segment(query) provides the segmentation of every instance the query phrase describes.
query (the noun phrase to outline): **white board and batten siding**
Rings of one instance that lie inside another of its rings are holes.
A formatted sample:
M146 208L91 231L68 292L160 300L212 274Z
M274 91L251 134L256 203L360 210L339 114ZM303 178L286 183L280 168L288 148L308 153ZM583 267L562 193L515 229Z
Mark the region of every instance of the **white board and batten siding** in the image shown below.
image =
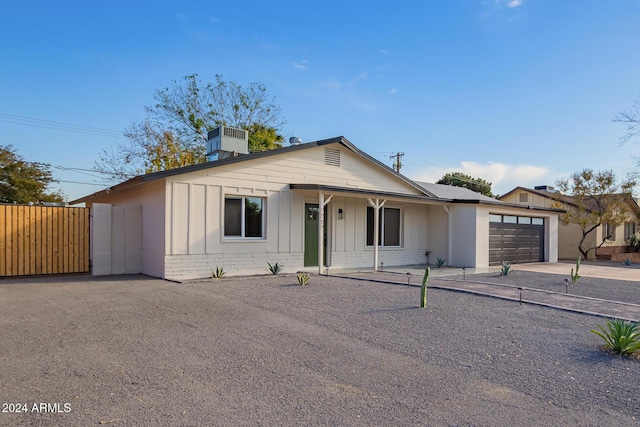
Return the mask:
M284 264L286 271L292 272L302 268L304 256L304 203L317 202L318 192L290 191L289 184L315 184L418 195L418 190L340 145L335 143L329 147L317 147L229 164L167 178L166 228L165 239L165 277L178 280L208 276L215 266L223 267L229 275L267 273L267 262ZM330 248L330 261L341 266L372 266L372 250L366 247L366 198L335 197L328 206L335 211L329 216ZM223 234L224 196L264 197L265 238L257 240L226 239ZM382 262L407 264L424 261L427 234L425 222L417 220L419 215L426 215L427 208L404 203L403 216L405 227L403 248L380 250ZM334 150L330 165L325 163L325 148ZM345 220L337 221L338 202L345 213ZM339 167L336 163L335 150L339 150Z

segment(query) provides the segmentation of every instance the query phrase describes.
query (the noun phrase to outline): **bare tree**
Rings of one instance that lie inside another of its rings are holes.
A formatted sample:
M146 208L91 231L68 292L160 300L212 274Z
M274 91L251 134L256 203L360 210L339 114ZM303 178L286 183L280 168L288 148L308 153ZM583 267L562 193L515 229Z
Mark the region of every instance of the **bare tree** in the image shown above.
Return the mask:
M624 124L626 128L625 133L620 139L620 143L624 144L635 139L640 136L640 99L634 103L632 107L615 115L612 121Z

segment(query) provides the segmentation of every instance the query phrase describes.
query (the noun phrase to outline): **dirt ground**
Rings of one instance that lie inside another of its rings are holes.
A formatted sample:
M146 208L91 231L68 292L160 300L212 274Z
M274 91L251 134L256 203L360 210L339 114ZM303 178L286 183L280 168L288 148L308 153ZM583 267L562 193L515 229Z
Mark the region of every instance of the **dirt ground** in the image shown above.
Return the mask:
M331 277L312 276L309 286L299 287L294 276L264 276L179 284L140 276L96 279L84 277L10 280L0 280L0 388L3 404L0 425L14 426L165 425L562 425L640 425L640 359L612 355L602 350L599 338L588 331L603 320L596 317L457 292L429 289L427 309L418 308L420 288Z

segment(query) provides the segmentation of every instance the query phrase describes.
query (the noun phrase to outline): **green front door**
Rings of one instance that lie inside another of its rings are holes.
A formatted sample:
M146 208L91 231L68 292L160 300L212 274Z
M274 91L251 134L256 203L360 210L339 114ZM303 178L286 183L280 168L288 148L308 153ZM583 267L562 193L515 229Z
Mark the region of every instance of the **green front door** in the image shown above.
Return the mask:
M318 234L319 220L318 216L319 208L318 204L307 204L305 206L305 241L304 262L304 266L318 266ZM324 235L324 264L327 265L326 250L327 237L326 234L326 228L325 226ZM327 223L327 210L325 206L325 223Z
M318 216L319 204L305 204L305 241L304 262L304 266L318 266Z

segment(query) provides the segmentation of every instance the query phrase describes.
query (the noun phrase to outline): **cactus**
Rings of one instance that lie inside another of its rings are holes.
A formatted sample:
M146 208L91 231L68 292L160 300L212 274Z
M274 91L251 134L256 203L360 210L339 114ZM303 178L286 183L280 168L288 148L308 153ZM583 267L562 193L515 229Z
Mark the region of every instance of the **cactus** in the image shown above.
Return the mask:
M425 308L426 307L427 299L427 284L429 276L430 270L429 266L428 268L427 266L422 282L421 295L421 308Z
M581 276L578 274L580 265L580 257L578 257L576 263L575 274L573 268L571 270L571 282L574 284L576 284Z

